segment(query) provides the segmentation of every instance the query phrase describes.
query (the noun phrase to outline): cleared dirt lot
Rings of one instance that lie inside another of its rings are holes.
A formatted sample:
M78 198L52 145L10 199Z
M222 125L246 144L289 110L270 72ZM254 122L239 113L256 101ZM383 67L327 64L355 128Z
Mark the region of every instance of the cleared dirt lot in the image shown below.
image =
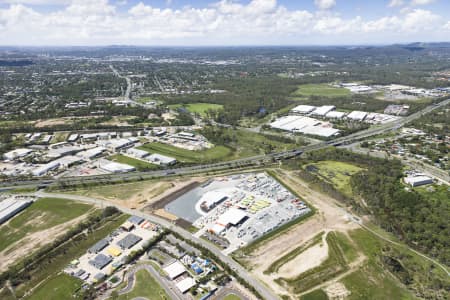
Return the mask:
M246 258L246 264L250 268L252 273L279 294L288 294L287 290L273 280L281 276L278 274L273 274L267 275L263 273L271 264L276 258L280 258L309 240L322 231L339 231L345 233L349 230L358 228L358 225L350 221L344 209L332 198L324 194L318 192L310 188L307 183L294 176L291 171L277 170L276 172L282 181L286 184L311 205L317 209L316 214L300 224L294 226L289 230L281 235L266 242L261 245ZM309 258L321 260L323 252L317 252L317 257ZM309 254L314 256L314 252Z
M307 249L293 259L282 266L277 273L279 277L288 278L293 278L308 270L318 266L328 258L328 245L325 240L327 235L323 235L322 242L311 247Z
M65 233L70 228L87 218L91 211L90 212L80 216L65 223L43 230L28 234L27 236L19 240L0 252L0 271L5 271L8 266L29 255L34 251L45 245L50 243ZM42 221L38 218L29 221L32 225Z
M199 178L194 178L190 179L164 180L153 180L138 182L122 184L100 186L84 190L70 191L66 193L77 194L84 196L100 199L131 208L140 209L154 204L160 201L160 200L173 194L177 191L197 181Z

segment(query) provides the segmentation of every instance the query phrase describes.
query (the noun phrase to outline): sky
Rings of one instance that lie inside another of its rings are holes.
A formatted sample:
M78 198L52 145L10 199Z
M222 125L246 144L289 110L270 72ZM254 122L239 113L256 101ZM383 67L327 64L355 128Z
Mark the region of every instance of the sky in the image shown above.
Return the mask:
M46 46L109 45L184 46L308 45L375 45L416 42L441 42L450 41L450 0L187 0L0 0L0 45Z

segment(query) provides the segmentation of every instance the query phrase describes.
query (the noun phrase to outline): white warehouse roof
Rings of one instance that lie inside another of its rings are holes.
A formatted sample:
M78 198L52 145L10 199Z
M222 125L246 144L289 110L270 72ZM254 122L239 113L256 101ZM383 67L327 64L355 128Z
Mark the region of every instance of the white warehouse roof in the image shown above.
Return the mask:
M347 115L348 120L349 119L363 121L367 114L367 112L359 111L352 111L351 113Z
M106 149L102 147L96 147L88 150L77 153L76 155L86 159L90 159L95 157L103 153Z
M278 119L270 124L271 127L283 130L297 132L307 134L323 136L327 137L335 135L341 132L337 129L333 128L331 123L318 120L313 118L300 116L286 116Z
M18 158L23 157L27 155L32 152L33 152L33 150L25 148L20 148L8 152L3 155L5 159L10 160L12 160Z
M335 111L331 111L327 113L326 116L328 118L340 119L344 117L347 114L344 112Z
M37 168L32 171L32 174L35 176L40 176L44 175L50 171L59 167L60 165L60 163L56 161L53 161L46 164L38 166Z
M190 277L187 277L180 281L181 282L176 283L177 288L183 293L187 292L190 288L194 286L196 283L194 279Z
M404 178L405 183L409 184L413 187L419 186L422 185L434 183L431 177L423 175L418 175L420 176L409 176Z
M150 154L146 151L135 148L130 148L126 150L126 153L130 155L138 158L142 158L149 155Z
M312 113L313 115L324 116L329 112L335 109L335 106L331 105L325 105L323 106L317 107Z
M135 167L125 164L113 162L109 162L111 163L108 163L100 165L100 168L106 171L114 173L120 173L134 171L135 169Z
M145 158L151 162L156 164L167 165L176 163L176 159L171 157L166 156L156 153L155 153Z
M220 191L214 190L212 191L206 192L201 198L199 201L201 203L205 202L205 204L207 207L211 207L229 197L230 196L226 193Z
M218 218L217 223L225 226L231 224L231 225L235 225L242 221L247 215L245 212L239 209L233 208L231 208Z
M296 113L305 114L309 113L315 109L316 109L316 106L304 105L299 105L297 106L291 110L292 112Z
M175 261L175 262L171 264L163 269L168 275L172 280L185 272L186 272L186 270L184 266L178 261Z

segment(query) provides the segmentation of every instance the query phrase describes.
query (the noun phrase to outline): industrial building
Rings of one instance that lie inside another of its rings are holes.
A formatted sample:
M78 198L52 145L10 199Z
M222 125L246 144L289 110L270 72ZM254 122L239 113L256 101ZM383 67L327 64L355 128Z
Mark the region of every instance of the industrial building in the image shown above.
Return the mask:
M316 109L316 106L306 105L299 105L297 106L291 110L292 113L297 114L308 114L312 112L312 111Z
M333 110L335 110L336 107L332 105L325 105L318 107L313 111L312 110L311 115L321 116L325 116L328 113Z
M80 146L64 145L57 148L51 148L46 155L47 157L55 159L63 156L76 154L76 153L84 150L84 148Z
M273 128L279 129L287 131L296 132L305 134L321 136L326 137L330 137L339 134L340 130L333 128L331 123L323 121L318 120L313 118L301 116L286 116L278 119L269 124Z
M186 269L181 262L177 261L176 261L171 264L167 266L164 268L163 269L167 274L170 279L172 280L178 277L186 272Z
M99 241L90 248L88 250L89 253L93 253L96 254L98 253L109 245L109 241L107 239L103 239Z
M97 145L98 145L107 149L112 152L117 152L120 150L131 147L140 140L136 139L138 138L123 138L121 139L101 140L97 141Z
M347 115L346 118L349 119L357 121L363 121L367 115L367 112L359 111L353 111Z
M129 217L127 221L137 226L138 225L139 225L145 221L145 219L138 216L132 215L134 216Z
M0 224L2 224L10 219L33 203L33 201L30 197L30 199L23 200L19 200L13 197L5 199L4 200L0 202Z
M56 161L54 161L47 163L48 164L41 165L36 168L31 172L33 176L42 176L53 170L57 169L60 165L60 163Z
M114 162L109 162L107 163L101 163L99 164L99 168L110 173L122 173L134 171L136 170L135 167L125 164Z
M18 148L20 149L15 149L4 154L3 157L6 160L14 160L25 157L26 156L33 152L33 150L25 148Z
M405 183L410 185L413 187L421 186L424 185L431 184L433 183L433 179L431 177L421 174L413 174L415 175L410 175L404 178Z
M96 147L77 153L76 155L83 158L84 159L92 159L101 155L106 149L102 147Z
M170 157L156 153L155 153L146 157L145 159L154 164L165 166L168 166L173 165L178 161L174 158Z
M326 118L335 119L342 119L346 114L345 112L335 111L332 111L328 112L325 116Z
M125 151L126 156L127 155L129 155L133 157L140 158L140 159L144 158L150 154L146 151L135 148L130 148Z
M200 207L205 211L207 212L209 211L216 206L227 199L228 199L228 195L225 193L218 191L212 191L205 193L199 201L201 203Z
M119 241L118 242L117 244L122 250L131 248L132 247L142 240L142 238L138 236L131 233L128 233L124 238Z
M98 255L94 257L94 259L89 261L89 264L100 270L102 269L109 264L112 260L112 258L107 256L103 254L98 254Z
M186 293L191 288L196 285L196 280L191 277L187 276L189 277L186 277L180 281L176 283L176 287L180 290L181 293Z

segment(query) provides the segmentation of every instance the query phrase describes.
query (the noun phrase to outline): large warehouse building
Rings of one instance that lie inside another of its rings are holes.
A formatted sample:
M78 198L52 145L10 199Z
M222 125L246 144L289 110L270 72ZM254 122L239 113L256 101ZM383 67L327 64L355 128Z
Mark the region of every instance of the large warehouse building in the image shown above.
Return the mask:
M2 224L23 210L27 207L32 204L33 200L18 200L14 198L8 198L0 202L0 224Z

